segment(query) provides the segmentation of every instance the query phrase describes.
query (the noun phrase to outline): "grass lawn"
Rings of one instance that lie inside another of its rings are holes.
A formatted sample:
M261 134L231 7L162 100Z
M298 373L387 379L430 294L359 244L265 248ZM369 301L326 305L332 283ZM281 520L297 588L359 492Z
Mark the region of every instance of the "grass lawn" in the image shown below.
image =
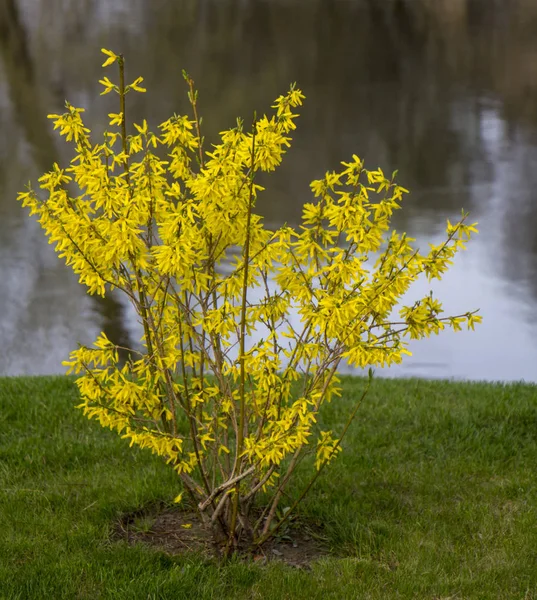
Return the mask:
M171 501L181 489L175 474L151 453L129 448L126 440L88 420L75 407L78 394L71 378L50 378L0 378L0 599L9 599L231 599L438 599L537 599L537 386L406 380L375 380L344 445L346 451L328 468L306 500L300 514L323 522L332 556L313 564L310 572L275 563L264 566L234 561L222 568L199 555L170 556L147 547L109 539L111 531L120 516L157 501ZM363 389L364 379L344 377L344 395L325 409L322 420L340 428L352 399Z

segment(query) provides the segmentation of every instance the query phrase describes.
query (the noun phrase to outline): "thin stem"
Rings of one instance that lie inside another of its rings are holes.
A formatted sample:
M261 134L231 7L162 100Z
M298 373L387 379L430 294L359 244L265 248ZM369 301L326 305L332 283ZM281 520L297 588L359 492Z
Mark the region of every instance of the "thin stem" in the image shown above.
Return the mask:
M243 253L243 262L244 266L242 292L242 298L240 324L240 346L239 350L240 370L239 397L239 421L237 431L235 463L233 473L237 469L243 449L245 421L245 381L246 377L245 360L246 318L249 265L252 208L253 202L253 187L255 172L254 164L255 158L256 124L256 118L254 114L251 153L250 178L249 196L248 200L246 230L245 235L246 236ZM233 503L230 532L226 554L228 554L230 549L236 526L240 497L240 486L238 482L236 488Z
M255 470L255 466L253 466L248 469L242 473L222 484L218 488L214 489L212 493L201 503L199 505L200 510L203 511L207 508L208 505L212 503L214 499L218 497L221 493L234 486L243 479L248 476L252 474Z
M186 76L186 80L189 87L189 99L193 110L197 136L198 142L199 163L202 168L204 168L203 145L203 139L201 136L201 123L198 112L197 107L197 91L194 87L194 80L190 76Z
M288 470L281 483L272 501L266 521L262 532L262 536L269 534L270 526L274 518L278 506L287 484L298 462L303 446L300 446L295 452L291 460Z
M372 372L370 369L368 383L366 388L360 397L353 410L339 438L330 453L320 465L314 476L300 495L283 517L274 527L271 531L263 531L262 535L256 540L254 540L254 546L261 546L268 538L275 534L288 519L302 501L316 481L325 467L330 461L334 454L339 448L343 439L354 419L362 403L370 388L372 379Z
M121 119L121 126L122 148L124 156L124 161L123 163L126 176L126 180L130 189L130 175L128 162L127 145L126 120L126 105L125 98L126 94L125 85L125 79L124 66L125 64L124 57L121 53L118 57L119 77L120 80L119 85L120 107Z
M300 446L295 452L285 474L282 479L270 506L269 512L261 535L269 535L269 529L276 513L277 508L282 496L289 481L299 462L304 446ZM317 402L314 408L314 414L318 411L322 401L339 364L339 359L333 365L324 382ZM307 392L313 390L317 383L319 376L319 371L312 381ZM320 371L321 374L325 372L329 363L326 363ZM298 416L293 420L293 427L295 427L297 422Z
M139 298L139 309L144 331L144 335L150 359L150 368L156 384L158 367L154 362L155 353L153 347L150 324L151 322L151 317L146 294L146 286L144 282L142 272L136 265L136 258L134 254L130 254L129 259L132 265L135 277L137 290ZM126 116L126 110L125 63L124 58L121 53L117 59L119 71L119 93L121 120L121 129L122 149L124 157L123 164L126 180L128 186L130 199L132 199L132 192L127 147ZM163 411L161 419L165 431L170 431L171 428L165 413ZM153 326L153 332L156 338L158 338L158 333ZM169 398L171 404L173 401L173 396ZM170 383L168 380L168 388L170 388ZM173 424L175 427L175 420Z

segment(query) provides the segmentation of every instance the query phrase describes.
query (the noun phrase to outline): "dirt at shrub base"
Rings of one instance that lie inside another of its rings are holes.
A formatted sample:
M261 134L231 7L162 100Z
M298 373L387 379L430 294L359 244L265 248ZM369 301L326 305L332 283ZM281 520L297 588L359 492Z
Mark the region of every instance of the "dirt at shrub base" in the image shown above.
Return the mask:
M201 553L209 557L218 559L220 555L211 532L200 523L196 513L167 507L153 506L122 517L114 528L113 538L125 540L131 544L141 543L165 552L171 556L192 552ZM253 554L245 552L242 556L246 560L252 560L260 565L275 559L297 568L308 568L311 563L330 554L323 542L322 531L318 524L301 521L293 521L284 534L266 543Z

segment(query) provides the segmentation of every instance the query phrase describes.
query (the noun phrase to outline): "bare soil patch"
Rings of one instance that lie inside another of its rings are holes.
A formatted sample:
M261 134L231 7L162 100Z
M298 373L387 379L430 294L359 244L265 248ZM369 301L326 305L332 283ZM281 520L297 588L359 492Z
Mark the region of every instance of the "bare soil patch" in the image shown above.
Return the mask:
M123 516L114 527L113 538L125 540L131 544L141 543L165 552L171 556L191 552L198 552L212 558L219 558L219 553L211 532L200 523L195 512L176 509L165 506L151 506ZM246 560L252 560L260 565L273 560L280 560L293 567L307 569L312 562L329 555L322 529L318 523L295 519L280 535L266 543L253 554L245 551L241 556Z

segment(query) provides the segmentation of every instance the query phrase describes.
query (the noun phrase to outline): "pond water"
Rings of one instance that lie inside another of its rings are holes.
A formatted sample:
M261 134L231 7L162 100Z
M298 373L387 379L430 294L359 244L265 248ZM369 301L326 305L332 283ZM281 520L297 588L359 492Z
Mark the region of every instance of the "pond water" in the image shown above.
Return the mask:
M399 182L412 191L392 225L414 237L421 247L440 241L446 218L456 219L464 207L481 230L441 283L432 286L449 315L480 308L484 321L474 332L448 333L412 344L413 355L400 366L376 371L381 376L537 381L537 84L537 3L527 0L372 1L284 0L7 0L0 5L0 343L0 375L62 373L61 362L78 343L90 344L101 329L120 344L135 343L140 333L134 316L121 298L90 298L55 253L38 226L16 202L16 194L57 161L65 164L70 158L67 146L55 136L45 114L62 110L65 99L86 109L86 121L98 135L106 127L107 113L115 110L112 95L99 97L103 46L126 54L128 77L144 76L149 93L136 95L130 107L131 119L147 118L153 127L172 114L189 110L181 71L183 67L196 79L207 140L214 140L217 132L234 125L235 118L269 110L271 102L295 80L307 96L293 144L281 168L269 178L259 207L268 224L297 223L303 202L310 200L308 183L356 152L370 168L399 169ZM412 290L411 296L423 295L431 287L425 281Z

